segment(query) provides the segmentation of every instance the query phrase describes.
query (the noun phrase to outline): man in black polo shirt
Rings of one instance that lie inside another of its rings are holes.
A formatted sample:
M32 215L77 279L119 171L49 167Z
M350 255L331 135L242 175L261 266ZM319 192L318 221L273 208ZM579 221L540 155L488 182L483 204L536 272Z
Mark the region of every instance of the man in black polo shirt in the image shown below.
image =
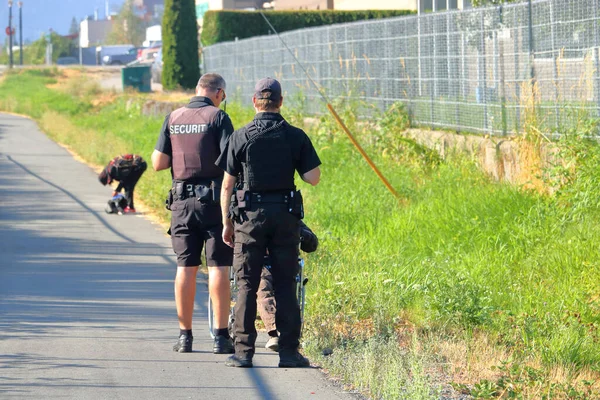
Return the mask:
M233 346L228 331L228 319L230 307L229 269L232 262L232 250L222 242L222 218L218 200L223 175L223 171L216 166L215 162L233 131L233 126L227 114L218 107L225 98L225 81L219 74L204 74L197 83L196 94L187 106L175 110L166 117L152 157L152 163L155 171L171 168L173 183L170 195L171 223L171 235L174 252L177 256L177 272L175 280L175 297L180 329L179 339L172 350L182 353L192 351L192 320L196 287L196 276L201 260L201 254L204 246L209 275L209 291L214 309L215 323L215 338L213 352L217 354L233 353Z
M300 194L295 187L294 180L296 170L304 181L316 186L320 178L320 161L312 144L305 132L288 124L280 114L283 98L279 82L271 78L263 78L256 84L253 104L257 113L251 123L233 133L216 164L225 171L221 195L221 203L223 219L223 241L234 249L233 267L237 276L238 296L234 311L235 354L227 359L226 365L234 367L252 367L257 332L255 326L257 307L257 292L263 267L264 256L268 251L271 261L271 270L276 303L276 326L280 333L279 346L279 367L309 367L309 361L298 352L301 329L300 311L295 294L295 277L298 271L299 223L303 213ZM238 176L242 177L242 190L236 191L239 216L235 222L235 237L233 223L228 217L230 201Z

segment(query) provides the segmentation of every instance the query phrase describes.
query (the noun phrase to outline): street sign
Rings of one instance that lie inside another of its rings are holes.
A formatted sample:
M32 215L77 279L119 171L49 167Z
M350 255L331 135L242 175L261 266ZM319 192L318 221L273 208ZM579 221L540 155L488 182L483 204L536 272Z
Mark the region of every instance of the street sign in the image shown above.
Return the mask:
M15 34L16 30L13 27L11 32L11 27L6 27L5 31L6 35L10 36Z

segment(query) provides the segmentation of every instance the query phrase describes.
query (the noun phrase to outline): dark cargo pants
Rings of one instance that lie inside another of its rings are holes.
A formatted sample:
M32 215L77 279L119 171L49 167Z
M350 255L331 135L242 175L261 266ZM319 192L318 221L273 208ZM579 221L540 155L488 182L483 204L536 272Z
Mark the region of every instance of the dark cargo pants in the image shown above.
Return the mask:
M280 335L279 343L280 353L295 352L299 346L299 339L301 331L300 311L295 292L295 277L298 273L299 223L298 218L289 213L285 204L277 204L261 203L245 211L245 217L243 222L235 224L235 241L233 267L236 274L238 289L238 296L234 311L235 315L234 322L235 352L238 357L246 359L254 357L257 334L255 323L257 308L257 291L260 283L265 254L268 250L271 260L271 271L276 304L275 322Z

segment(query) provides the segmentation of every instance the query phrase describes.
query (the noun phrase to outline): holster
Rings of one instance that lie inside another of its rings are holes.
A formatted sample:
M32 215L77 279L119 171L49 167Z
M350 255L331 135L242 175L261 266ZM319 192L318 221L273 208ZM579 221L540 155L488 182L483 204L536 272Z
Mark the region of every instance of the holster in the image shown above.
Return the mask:
M290 196L288 202L288 209L290 213L294 215L300 219L303 219L304 215L303 200L302 195L300 190L290 192Z
M211 203L213 200L213 194L210 187L209 186L199 185L194 185L194 192L196 199L202 203Z
M222 186L220 181L214 181L214 180L211 182L212 200L215 204L220 204L220 198L221 186Z
M169 190L167 197L165 201L165 205L167 210L171 210L171 206L173 203L174 198L173 197L173 191L174 190L170 189Z

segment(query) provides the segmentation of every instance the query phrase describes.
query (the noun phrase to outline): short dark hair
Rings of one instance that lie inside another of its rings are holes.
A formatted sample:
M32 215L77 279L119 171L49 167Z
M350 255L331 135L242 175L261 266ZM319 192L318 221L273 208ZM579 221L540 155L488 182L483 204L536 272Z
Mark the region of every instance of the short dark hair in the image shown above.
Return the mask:
M207 73L202 75L197 84L197 89L208 89L212 91L216 91L219 89L226 89L226 83L224 79L221 75L214 73Z
M255 98L255 104L256 108L262 111L272 112L273 111L277 111L280 107L280 102L281 100L276 101L266 98L261 99Z

